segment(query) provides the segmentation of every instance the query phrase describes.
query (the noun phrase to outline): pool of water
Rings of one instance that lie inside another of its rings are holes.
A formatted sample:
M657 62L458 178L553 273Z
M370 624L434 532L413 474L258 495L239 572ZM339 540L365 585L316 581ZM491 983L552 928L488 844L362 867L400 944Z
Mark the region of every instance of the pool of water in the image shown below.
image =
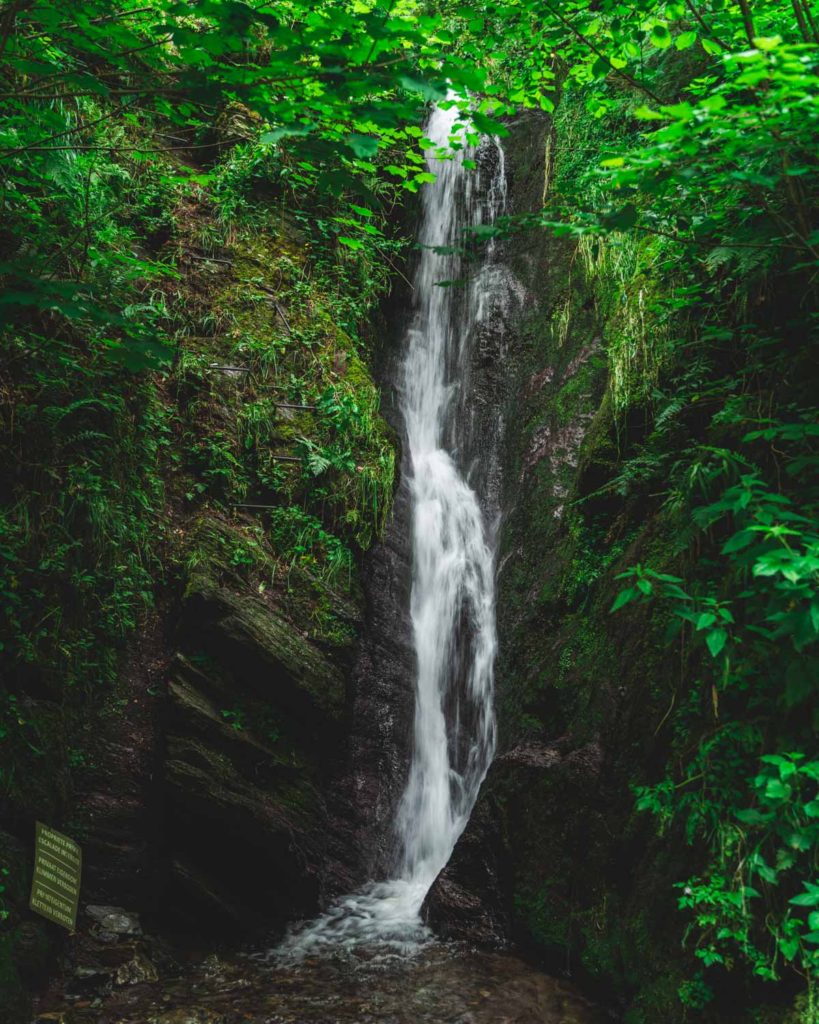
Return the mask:
M359 948L353 953L327 954L287 963L265 954L242 954L229 957L213 956L159 979L129 985L102 996L51 1001L37 1019L50 1024L274 1024L539 1024L602 1024L608 1017L566 983L545 975L511 954L473 951L432 941L410 954L397 953L394 947Z

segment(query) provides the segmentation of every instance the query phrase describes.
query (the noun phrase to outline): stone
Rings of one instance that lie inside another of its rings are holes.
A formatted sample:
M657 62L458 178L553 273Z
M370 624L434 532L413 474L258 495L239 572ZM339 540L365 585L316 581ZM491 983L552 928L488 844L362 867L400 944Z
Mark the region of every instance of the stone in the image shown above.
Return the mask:
M104 941L103 934L108 933L131 936L140 935L142 931L138 915L116 906L96 905L87 905L85 913L96 922L100 930L97 937Z
M322 718L338 720L344 712L346 691L343 674L320 650L260 598L236 593L200 573L191 580L186 595L186 608L182 628L190 631L214 657L229 665L233 674L239 676L244 684L266 699L281 703L296 714L312 714L319 726Z
M137 951L133 957L118 967L114 974L114 983L118 986L125 986L148 982L154 982L158 980L158 972L151 960L142 951Z
M598 744L591 743L577 749L563 749L567 744L546 744L528 741L499 756L491 766L468 824L458 841L448 864L439 875L426 898L423 909L424 918L440 936L486 947L502 945L513 932L515 883L520 870L521 845L518 835L524 821L533 829L529 804L532 795L565 786L575 793L593 791L597 786L602 764L602 753Z
M480 947L502 947L508 939L512 914L511 883L508 868L511 861L503 835L501 810L493 800L484 797L479 799L447 865L438 876L426 898L422 910L425 921L443 938L461 940ZM490 777L499 770L493 766L488 773Z
M315 913L326 879L341 872L329 847L332 841L343 853L350 830L329 824L326 783L339 769L345 732L342 720L346 709L349 650L341 656L312 638L299 618L301 606L289 608L290 620L274 594L248 587L220 558L222 549L234 543L230 525L210 519L203 530L209 554L188 579L167 685L168 713L161 769L167 826L163 838L168 860L165 901L177 923L213 934L269 932L283 927L295 917ZM356 608L327 597L335 616L354 624Z
M147 1024L228 1024L227 1015L204 1008L192 1007L185 1008L172 1010L148 1017Z

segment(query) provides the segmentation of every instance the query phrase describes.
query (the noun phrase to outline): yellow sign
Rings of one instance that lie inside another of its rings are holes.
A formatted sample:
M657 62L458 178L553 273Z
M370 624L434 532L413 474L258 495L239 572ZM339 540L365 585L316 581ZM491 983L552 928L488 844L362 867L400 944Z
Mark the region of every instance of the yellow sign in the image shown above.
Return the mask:
M81 849L72 839L37 821L36 826L35 861L30 904L31 909L52 921L74 932L75 928L80 889L82 860Z

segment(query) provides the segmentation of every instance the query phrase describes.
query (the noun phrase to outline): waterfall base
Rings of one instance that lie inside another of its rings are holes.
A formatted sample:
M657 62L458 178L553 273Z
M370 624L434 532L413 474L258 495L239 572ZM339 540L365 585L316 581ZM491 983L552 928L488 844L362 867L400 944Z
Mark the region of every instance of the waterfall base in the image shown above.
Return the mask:
M68 1024L254 1024L499 1024L603 1024L606 1016L563 981L545 976L514 956L498 953L478 953L433 942L411 959L393 958L390 962L368 957L360 947L355 955L316 958L294 966L266 964L258 956L210 957L195 965L171 971L159 981L122 986L97 998L78 997L71 1002L42 1000L37 1019Z
M422 922L420 911L430 885L428 878L399 879L369 884L361 889L338 900L323 914L315 920L291 930L283 942L269 956L281 964L294 964L308 957L327 954L334 955L353 954L363 950L365 956L382 959L412 955L432 940L432 934Z

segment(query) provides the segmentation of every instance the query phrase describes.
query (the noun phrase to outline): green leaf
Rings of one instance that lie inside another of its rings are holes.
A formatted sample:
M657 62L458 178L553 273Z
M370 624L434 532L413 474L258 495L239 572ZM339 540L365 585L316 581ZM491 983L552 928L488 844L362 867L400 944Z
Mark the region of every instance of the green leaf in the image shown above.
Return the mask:
M611 230L617 230L624 231L634 227L638 220L638 212L634 204L629 204L618 211L608 214L603 220L606 227Z
M695 44L698 37L697 32L693 31L686 31L677 36L675 43L676 49L681 51L689 48Z
M628 589L621 591L617 596L610 609L610 613L614 613L633 600L639 595L639 591L635 588L628 588Z
M666 49L671 45L672 39L670 32L665 24L659 23L652 28L650 38L652 44L659 49Z
M365 159L374 155L378 151L379 145L378 139L365 135L354 133L350 133L345 138L345 144L360 158Z
M446 94L446 90L428 81L405 75L401 75L398 80L401 86L409 92L417 94L421 96L427 101L437 101L445 98Z
M706 640L707 647L713 657L717 657L723 649L727 641L728 635L726 630L722 628L718 628L708 633Z
M731 554L744 549L752 543L757 538L755 533L750 530L742 530L735 534L722 546L722 554Z
M780 801L789 799L792 793L791 787L783 782L779 779L770 779L766 782L764 793L765 799L776 801Z
M763 825L768 823L771 819L771 815L763 813L756 809L751 808L735 812L735 817L744 824L753 825Z
M791 905L803 907L810 907L819 906L819 892L806 892L792 898L788 901Z
M803 852L814 849L815 841L812 835L808 833L796 831L793 831L786 836L787 845L794 849Z
M782 44L783 41L781 36L776 35L769 37L754 37L754 45L760 50L766 52L772 51Z
M634 110L634 115L637 119L644 120L666 120L665 116L657 111L652 109L645 105L641 105Z

